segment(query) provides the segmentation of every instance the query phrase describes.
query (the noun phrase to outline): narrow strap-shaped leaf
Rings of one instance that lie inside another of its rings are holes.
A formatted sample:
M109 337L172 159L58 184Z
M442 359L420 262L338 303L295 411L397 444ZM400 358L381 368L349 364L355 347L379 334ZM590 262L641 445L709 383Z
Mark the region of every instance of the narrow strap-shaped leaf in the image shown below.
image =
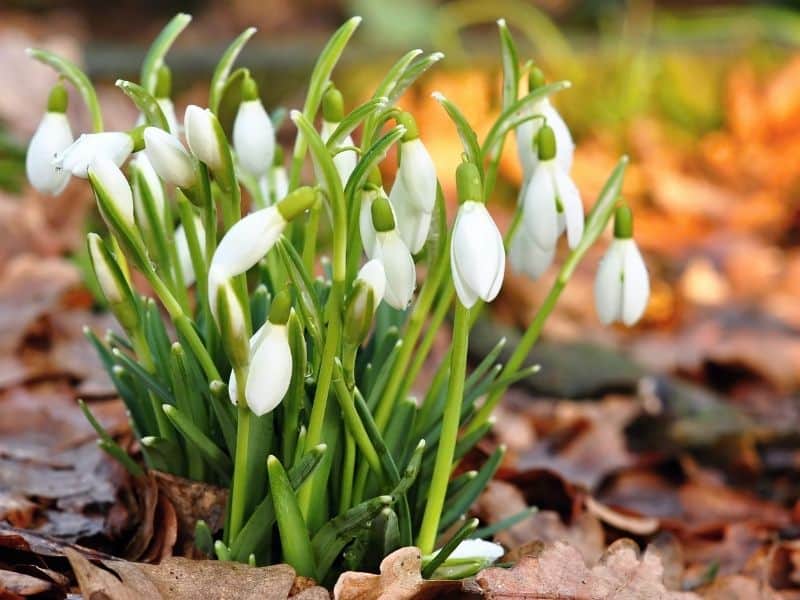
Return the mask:
M376 375L375 380L370 387L367 402L368 407L372 409L376 406L385 388L392 373L393 367L403 343L402 340L397 340L392 348L391 352L387 358L383 363L375 362L375 364L383 364Z
M461 140L467 159L477 167L483 180L483 162L480 145L475 132L458 107L439 92L435 92L433 96L442 106L454 124Z
M209 100L209 106L213 112L217 112L223 91L234 63L245 45L249 40L258 30L254 27L249 27L240 34L231 43L223 54L214 71L210 85Z
M327 522L315 535L311 542L317 562L317 576L319 580L323 580L331 566L345 546L353 540L356 534L386 507L390 505L394 500L393 496L385 495L368 500L357 505Z
M234 414L235 408L231 402L229 397L227 385L221 381L217 380L211 382L208 389L210 393L212 410L215 415L224 439L226 447L230 456L234 456L236 441L236 424Z
M143 476L144 473L140 466L134 462L132 458L125 452L93 415L83 399L79 399L78 402L80 408L86 418L97 433L99 437L98 444L101 448L121 463L132 476L137 477Z
M446 506L441 518L439 526L439 531L444 531L449 527L468 510L480 494L499 467L505 452L505 446L499 446L492 454L479 471L477 476L470 482L465 487L459 495L457 500Z
M417 60L404 71L402 75L397 81L388 94L390 104L393 105L408 88L431 67L444 58L443 52L434 52Z
M229 482L233 467L231 460L205 433L192 423L190 418L173 405L165 404L161 408L176 428L204 457L209 465L225 482Z
M143 88L151 94L155 93L158 79L158 71L164 62L164 58L174 42L191 21L192 17L184 13L179 13L168 22L150 46L142 64L140 80Z
M166 388L141 366L141 365L126 354L116 349L111 352L120 365L122 365L148 389L161 399L164 403L174 403L174 399L170 391Z
M512 36L507 26L505 19L501 19L497 21L500 39L503 76L503 86L502 105L504 109L508 108L517 98L519 81L520 77L518 52Z
M422 569L422 576L427 579L431 577L438 567L447 560L447 559L461 542L466 539L476 530L478 523L478 519L474 518L465 522L462 526Z
M31 48L27 50L28 55L38 61L48 65L54 69L77 89L89 111L92 123L92 127L95 132L103 131L103 122L102 113L95 89L87 75L74 63L47 50Z
M164 130L169 131L169 125L156 99L143 87L129 81L120 79L114 84L128 96L142 113L147 124Z
M326 144L330 152L334 151L348 135L352 133L363 121L380 110L386 105L387 99L383 97L371 99L354 109L345 116L327 140Z
M530 506L512 515L485 527L476 530L473 535L474 538L483 539L489 538L497 533L508 529L521 522L539 511L536 506Z

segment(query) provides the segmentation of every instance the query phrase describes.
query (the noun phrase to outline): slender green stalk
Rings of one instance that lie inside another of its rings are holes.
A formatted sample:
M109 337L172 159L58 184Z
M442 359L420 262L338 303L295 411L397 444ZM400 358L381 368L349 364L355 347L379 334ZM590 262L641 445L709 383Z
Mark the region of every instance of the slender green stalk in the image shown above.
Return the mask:
M450 475L457 439L466 370L469 323L469 311L459 301L456 306L453 335L450 376L447 397L442 422L442 430L437 452L431 484L425 509L417 540L417 544L425 555L432 552L434 548Z
M248 493L247 468L250 439L250 424L251 412L246 403L245 392L247 373L246 369L241 368L236 370L238 413L236 447L234 461L233 479L229 503L229 525L226 529L226 543L230 544L235 540L246 520L245 510L247 503Z

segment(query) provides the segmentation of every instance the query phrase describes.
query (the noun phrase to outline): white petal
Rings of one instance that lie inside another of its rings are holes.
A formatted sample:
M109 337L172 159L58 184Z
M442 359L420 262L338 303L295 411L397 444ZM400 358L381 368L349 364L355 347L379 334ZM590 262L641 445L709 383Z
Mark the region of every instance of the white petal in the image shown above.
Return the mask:
M69 122L65 114L61 113L48 112L43 117L30 142L26 157L26 171L28 180L38 191L54 195L60 194L70 179L70 172L56 167L53 163L54 157L72 144L73 137Z
M459 287L470 292L461 302L466 306L470 306L464 300L476 295L486 301L494 299L499 291L505 269L505 257L502 238L493 220L484 205L479 202L468 201L460 206L454 229L451 248L451 266L456 266L453 270L453 278L461 280Z
M145 151L151 164L161 179L170 185L185 188L191 187L194 183L196 176L194 165L191 157L177 137L161 129L154 127L149 127L144 130Z
M416 285L416 273L413 259L408 249L395 229L391 231L378 233L376 241L376 258L382 262L386 276L386 287L385 300L390 306L402 310L406 308L410 302Z
M179 225L174 234L173 242L174 242L178 259L183 277L184 283L187 287L192 285L196 281L196 277L192 261L187 237L185 229L183 225ZM205 232L200 217L194 216L194 225L198 240L199 245L201 249L205 249Z
M567 174L572 166L575 146L568 127L561 116L547 99L541 104L541 113L546 119L547 124L553 129L556 141L556 161Z
M623 248L616 239L610 246L600 263L596 274L594 290L596 308L600 321L606 325L621 319L622 301Z
M451 265L451 276L453 280L455 290L458 298L462 305L469 309L478 301L478 295L466 282L466 278L462 272L451 247L450 261Z
M504 548L498 544L480 539L468 539L459 543L453 552L449 555L448 560L455 559L482 559L494 562L505 554Z
M95 234L89 234L88 241L88 247L94 272L98 283L108 303L112 305L123 301L123 292L120 288L114 276L101 248L103 242L99 236Z
M170 133L178 136L180 127L178 122L174 105L170 98L157 98L156 101L159 106L160 107L168 125Z
M88 170L96 181L106 192L124 221L128 226L135 227L133 196L129 183L120 169L111 159L101 156L94 160Z
M347 150L338 153L333 157L333 161L339 175L343 187L345 187L349 179L357 164L358 158L356 152L352 150ZM339 146L355 146L351 136L347 136Z
M189 105L186 110L184 120L184 127L187 142L192 153L212 170L218 170L222 164L222 156L219 142L216 135L214 123L215 116L208 110L195 105Z
M437 180L435 166L431 157L420 138L401 143L400 152L401 160L396 179L401 179L407 193L406 199L419 211L431 213L435 205Z
M625 245L623 264L622 304L621 313L622 321L629 326L635 324L643 315L648 303L650 291L648 271L634 239L624 240Z
M382 262L377 259L372 259L363 265L358 274L356 279L365 282L372 290L375 300L375 308L382 301L386 290L386 274Z
M256 178L266 174L272 163L275 150L275 134L271 120L259 99L244 102L240 104L234 124L233 133L233 142L241 168Z
M145 152L137 152L133 161L132 161L141 174L143 181L152 197L158 217L161 219L165 212L165 197L162 183L152 165ZM137 194L134 188L134 199L136 203L136 211L137 221L141 221L145 216L139 212L144 209L141 204L141 200L136 198Z
M584 224L584 211L579 191L569 176L557 165L553 165L552 171L557 194L564 212L568 242L570 248L575 248L578 244L583 234Z
M255 414L259 416L269 413L278 406L286 394L291 380L292 366L292 357L286 327L268 322L263 326L264 330L261 340L252 356L246 384L245 395L249 407Z
M70 172L76 177L87 178L90 164L98 157L102 157L108 159L116 165L121 166L133 150L133 140L129 134L122 132L103 132L92 134L83 134L71 145L55 157L54 162L55 166Z
M219 277L226 279L245 272L262 259L277 241L285 228L286 221L276 207L272 206L249 214L233 225L226 233L220 242L213 256L210 269L218 273Z
M401 237L408 247L412 254L418 253L424 245L427 239L432 218L432 213L419 210L416 204L411 200L403 179L397 179L394 184L390 193L389 200L392 207L399 232Z
M523 180L527 181L535 170L538 164L538 154L533 144L533 140L541 126L541 119L534 119L524 122L517 127L515 134L518 157L523 170Z
M555 247L558 235L558 228L555 192L549 171L540 163L527 185L526 193L523 206L523 226L527 229L529 237L546 251Z
M271 191L275 202L282 200L288 193L289 182L287 173L285 167L281 166L271 168Z
M555 247L548 250L541 249L530 237L524 228L520 228L515 235L512 241L509 253L509 259L513 268L517 271L525 274L534 280L539 278L552 264L556 251Z
M374 190L368 190L361 193L361 202L359 216L359 230L363 248L365 253L369 258L373 258L375 253L376 234L372 220L371 211L372 203L378 192Z

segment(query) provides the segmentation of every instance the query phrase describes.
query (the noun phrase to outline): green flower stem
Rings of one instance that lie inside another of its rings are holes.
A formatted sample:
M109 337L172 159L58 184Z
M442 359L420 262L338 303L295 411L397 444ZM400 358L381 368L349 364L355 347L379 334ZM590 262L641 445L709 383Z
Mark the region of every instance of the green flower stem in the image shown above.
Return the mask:
M469 311L459 301L456 306L454 324L449 383L447 395L442 421L442 430L437 450L432 480L424 513L418 536L417 543L423 554L429 554L434 548L450 475L458 433L465 378L469 329Z
M349 435L345 437L344 456L342 460L341 483L339 506L339 514L343 513L352 506L352 498L356 457L356 445L353 437Z
M167 24L162 30L153 42L148 51L142 64L141 75L141 83L145 90L151 94L155 93L158 77L158 70L163 64L164 58L172 45L181 32L187 27L191 20L191 16L184 13L177 13Z
M317 202L310 208L306 225L303 230L303 241L302 260L308 274L314 274L317 240L320 216L321 208L321 204Z
M155 373L154 361L142 329L139 327L131 332L131 341L137 358L141 361L148 373ZM168 419L161 409L161 402L157 399L153 393L148 391L147 395L150 401L158 429L159 436L172 441L176 440L173 428Z
M235 372L238 390L237 399L238 412L236 446L235 452L233 478L229 503L229 526L225 529L227 545L235 540L246 519L245 511L248 494L248 482L247 471L251 412L246 403L245 392L247 373L247 368L237 368Z
M381 474L383 470L380 459L356 410L352 393L348 389L343 378L340 364L336 360L336 376L333 381L335 391L346 427L348 437L352 437L372 470L377 474Z

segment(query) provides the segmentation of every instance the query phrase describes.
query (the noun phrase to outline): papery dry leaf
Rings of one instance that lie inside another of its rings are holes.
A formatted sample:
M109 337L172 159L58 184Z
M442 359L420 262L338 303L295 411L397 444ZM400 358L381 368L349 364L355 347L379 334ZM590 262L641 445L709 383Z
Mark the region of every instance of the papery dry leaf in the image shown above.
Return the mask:
M109 598L115 600L178 600L182 599L237 600L286 600L295 578L295 571L289 565L275 565L267 567L250 567L246 565L230 562L168 558L158 565L153 565L115 560L102 561L103 568L94 565L77 552L67 549L65 553L69 560L85 598Z
M642 536L654 534L659 529L659 520L655 518L642 517L623 513L616 510L598 501L591 496L587 496L585 500L586 507L589 512L605 523L623 531L629 533Z
M761 583L750 577L739 575L728 575L726 576L717 578L711 585L701 590L700 591L704 600L782 600L781 595L771 589L768 585Z
M385 557L381 563L379 575L368 573L349 571L341 574L334 587L334 600L423 600L436 597L439 593L460 588L461 584L457 581L424 580L421 575L421 554L419 549L414 547L405 547L397 550Z
M608 599L621 600L689 600L698 598L695 594L666 590L663 581L663 568L660 560L653 552L639 556L638 547L628 540L620 540L611 545L598 563L589 569L579 551L565 543L558 542L542 549L540 555L523 557L518 564L510 569L490 568L482 571L474 578L478 590L489 600L545 600L549 599L570 600Z
M4 600L14 600L46 593L51 592L55 587L52 583L38 578L12 571L0 569L0 597Z

